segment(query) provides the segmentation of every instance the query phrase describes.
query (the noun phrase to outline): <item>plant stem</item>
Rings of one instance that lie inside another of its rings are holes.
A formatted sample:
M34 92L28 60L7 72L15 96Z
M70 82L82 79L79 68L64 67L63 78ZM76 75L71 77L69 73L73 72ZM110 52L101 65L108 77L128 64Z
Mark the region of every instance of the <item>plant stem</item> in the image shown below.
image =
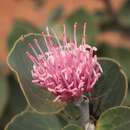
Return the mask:
M80 121L82 126L86 129L84 130L95 130L95 126L93 122L91 121L90 120L89 104L89 100L88 97L84 96L80 96L82 97L78 100L77 100L74 102L76 106L80 109L81 115Z

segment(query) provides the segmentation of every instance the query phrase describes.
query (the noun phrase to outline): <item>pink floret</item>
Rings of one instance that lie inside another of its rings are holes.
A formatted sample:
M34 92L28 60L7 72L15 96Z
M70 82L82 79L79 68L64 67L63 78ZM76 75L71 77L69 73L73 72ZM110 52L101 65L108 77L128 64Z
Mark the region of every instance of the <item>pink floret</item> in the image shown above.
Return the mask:
M95 52L98 50L94 47L92 47L85 43L85 36L84 38L85 33L86 23L84 26L84 30L83 35L82 42L80 46L77 45L76 36L76 23L74 26L74 38L73 42L69 41L70 42L67 42L65 26L64 29L63 40L59 42L56 35L55 37L57 40L58 46L54 46L53 43L54 38L51 38L51 36L49 32L47 27L47 35L42 34L48 49L48 51L47 52L43 52L37 40L35 38L35 43L40 52L38 55L37 53L31 44L28 45L31 47L35 54L34 57L31 53L27 52L28 57L30 58L33 63L33 67L31 71L32 77L32 82L37 85L44 89L45 89L52 93L56 96L55 100L68 101L72 100L75 98L79 97L83 94L91 91L97 80L98 80L102 73L102 69L100 65L97 60L97 55L96 57Z

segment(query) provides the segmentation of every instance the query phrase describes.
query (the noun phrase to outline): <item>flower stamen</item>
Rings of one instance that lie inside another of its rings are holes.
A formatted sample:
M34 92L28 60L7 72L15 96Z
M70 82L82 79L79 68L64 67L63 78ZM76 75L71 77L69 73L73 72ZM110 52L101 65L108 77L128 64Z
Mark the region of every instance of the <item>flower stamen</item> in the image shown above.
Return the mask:
M76 37L77 27L77 21L74 25L74 42L77 47L77 41Z

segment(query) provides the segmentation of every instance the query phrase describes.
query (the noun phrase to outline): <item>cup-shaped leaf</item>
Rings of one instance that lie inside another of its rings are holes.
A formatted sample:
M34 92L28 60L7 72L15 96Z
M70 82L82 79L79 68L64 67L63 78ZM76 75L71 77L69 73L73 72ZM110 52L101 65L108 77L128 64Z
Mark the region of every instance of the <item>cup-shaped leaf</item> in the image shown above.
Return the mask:
M93 108L92 106L93 110L92 113L94 113L94 116L99 117L102 112L111 107L118 106L123 102L126 96L127 92L127 87L128 85L126 77L124 73L124 72L119 64L115 61L111 59L107 58L99 58L99 61L102 67L103 71L103 73L101 77L94 87L92 94L92 103L91 101Z
M58 112L64 108L65 103L53 102L53 101L55 97L47 91L37 86L32 83L32 77L31 73L32 67L32 63L28 58L26 54L27 51L33 53L31 49L30 49L28 45L29 43L34 44L34 39L37 39L43 51L45 51L47 50L42 36L39 34L27 34L29 35L22 36L17 40L9 55L8 60L9 65L11 68L16 74L22 90L26 98L29 105L35 110L44 114L49 113L56 113ZM36 51L38 51L37 48Z
M38 114L38 113L33 111L29 111L25 110L25 111L19 114L12 119L7 125L5 129L6 130L61 130L64 126L62 122L61 124L60 121L61 123L61 117L60 119L55 115L44 115ZM63 119L62 121L63 122Z
M96 130L129 130L130 128L130 108L128 107L123 107L119 106L121 107L115 107L108 110L101 115L98 121L96 126Z

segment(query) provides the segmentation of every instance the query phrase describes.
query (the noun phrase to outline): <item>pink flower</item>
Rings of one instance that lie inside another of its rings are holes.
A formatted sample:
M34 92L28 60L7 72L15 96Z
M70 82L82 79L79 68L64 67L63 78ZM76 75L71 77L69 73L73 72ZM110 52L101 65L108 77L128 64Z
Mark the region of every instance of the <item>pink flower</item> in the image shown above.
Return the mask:
M79 97L83 94L91 91L97 80L98 80L102 73L102 69L97 60L97 56L95 55L95 51L97 51L96 47L91 47L90 45L86 44L85 36L86 24L84 24L83 35L82 42L80 46L77 45L76 34L76 30L77 24L74 24L74 32L73 41L67 41L66 30L65 25L64 27L64 31L62 40L60 41L54 31L52 29L51 35L47 27L47 33L46 35L42 33L47 47L49 51L43 52L37 40L35 38L35 45L39 51L41 53L36 52L36 50L30 43L29 45L32 50L33 50L34 54L33 56L31 53L27 52L27 55L29 58L33 63L33 67L31 71L32 77L32 82L40 87L49 91L55 95L56 97L55 101L57 100L68 101L72 100L75 98ZM54 40L56 41L57 39L57 46L54 42Z

